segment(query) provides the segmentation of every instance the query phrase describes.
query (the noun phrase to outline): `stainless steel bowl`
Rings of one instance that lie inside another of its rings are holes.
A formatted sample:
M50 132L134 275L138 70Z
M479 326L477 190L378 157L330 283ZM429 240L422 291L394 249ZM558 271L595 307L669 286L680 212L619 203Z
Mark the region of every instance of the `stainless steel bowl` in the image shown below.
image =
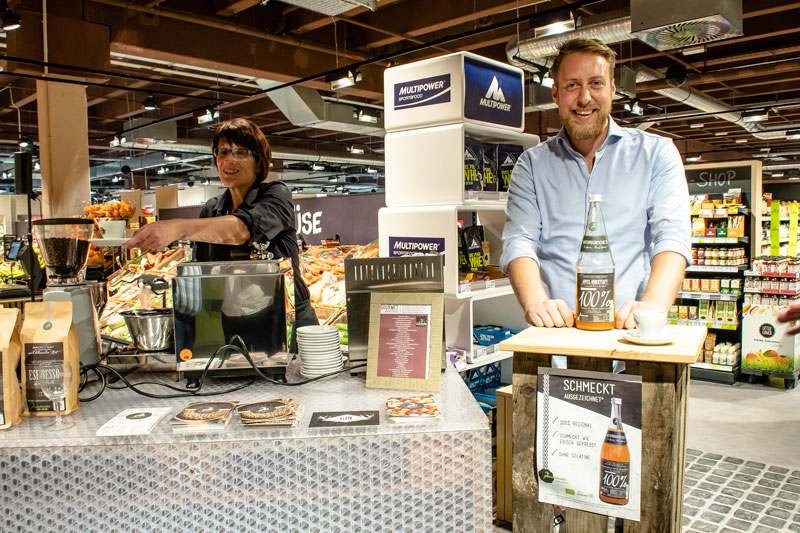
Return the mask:
M174 318L171 310L159 309L141 310L125 311L120 313L125 321L136 347L143 351L162 351L172 349L174 338Z

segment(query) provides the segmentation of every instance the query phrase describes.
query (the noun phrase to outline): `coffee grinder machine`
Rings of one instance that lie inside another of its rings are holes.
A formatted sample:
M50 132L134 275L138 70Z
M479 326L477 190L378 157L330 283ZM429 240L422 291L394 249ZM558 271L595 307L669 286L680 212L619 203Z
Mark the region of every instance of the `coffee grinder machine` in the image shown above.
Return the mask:
M80 352L80 361L83 366L99 363L100 344L97 312L95 306L95 299L90 288L85 282L85 273L89 252L90 239L93 232L93 222L87 219L69 218L54 218L32 221L33 233L37 241L45 264L47 276L47 287L43 292L43 301L70 301L73 305L73 322L76 328Z

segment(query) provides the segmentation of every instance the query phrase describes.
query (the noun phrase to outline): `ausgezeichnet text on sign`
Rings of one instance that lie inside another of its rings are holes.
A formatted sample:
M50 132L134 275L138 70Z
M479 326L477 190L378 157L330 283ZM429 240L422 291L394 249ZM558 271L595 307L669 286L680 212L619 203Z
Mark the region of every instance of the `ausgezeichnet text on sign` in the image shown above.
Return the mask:
M537 396L536 474L539 482L538 496L540 502L636 521L640 520L642 386L640 376L540 367Z

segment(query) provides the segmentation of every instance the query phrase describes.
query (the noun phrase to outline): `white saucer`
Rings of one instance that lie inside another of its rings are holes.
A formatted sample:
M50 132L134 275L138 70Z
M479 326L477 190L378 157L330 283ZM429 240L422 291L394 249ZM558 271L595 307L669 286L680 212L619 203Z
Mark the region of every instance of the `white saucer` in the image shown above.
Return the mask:
M667 345L673 343L673 339L668 333L664 332L658 336L646 337L642 337L638 329L630 330L621 337L625 340L635 344L651 346Z

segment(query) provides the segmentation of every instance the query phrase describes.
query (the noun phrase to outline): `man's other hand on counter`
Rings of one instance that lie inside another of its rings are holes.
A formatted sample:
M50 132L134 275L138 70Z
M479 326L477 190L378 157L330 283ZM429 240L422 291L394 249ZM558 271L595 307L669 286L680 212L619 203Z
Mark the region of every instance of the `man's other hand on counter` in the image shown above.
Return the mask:
M563 300L557 299L546 299L532 305L526 309L525 316L527 322L533 326L542 327L570 327L574 326L575 313L567 305Z
M791 322L800 319L800 302L791 304L780 312L777 317L779 322ZM794 335L800 332L800 324L787 330L786 334Z
M615 328L620 329L635 329L637 326L634 316L634 312L641 310L658 310L661 308L656 305L641 301L629 301L622 305L617 311L615 317Z

